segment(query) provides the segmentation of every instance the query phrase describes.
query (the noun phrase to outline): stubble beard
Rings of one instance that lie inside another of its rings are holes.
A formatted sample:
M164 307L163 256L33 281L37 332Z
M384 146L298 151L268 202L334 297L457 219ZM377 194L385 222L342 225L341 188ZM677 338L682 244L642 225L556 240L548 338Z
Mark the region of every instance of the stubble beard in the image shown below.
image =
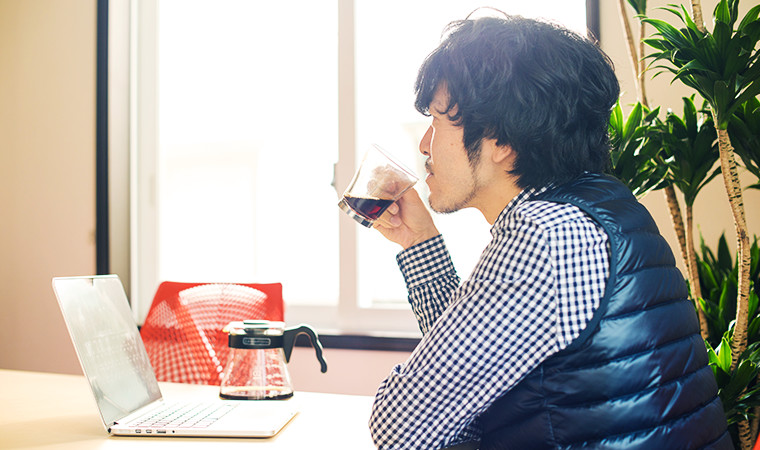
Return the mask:
M431 198L432 194L428 199L428 203L430 207L434 212L442 214L450 214L465 208L471 205L471 201L476 197L481 187L480 179L477 173L477 167L480 160L480 148L478 148L473 157L469 158L469 162L471 177L471 182L465 195L457 200L456 198L451 204L438 205L434 205ZM476 145L480 147L480 142Z
M435 213L448 214L453 213L469 206L471 202L477 193L479 185L475 179L465 196L449 204L437 205L433 203L431 198L427 199L430 207Z

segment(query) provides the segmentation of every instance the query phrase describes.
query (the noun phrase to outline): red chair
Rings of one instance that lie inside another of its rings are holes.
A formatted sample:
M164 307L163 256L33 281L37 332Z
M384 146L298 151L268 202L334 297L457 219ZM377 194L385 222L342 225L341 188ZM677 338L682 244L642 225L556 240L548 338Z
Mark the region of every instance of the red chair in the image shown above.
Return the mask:
M158 380L163 381L199 384L220 385L221 375L229 352L226 333L222 331L229 322L256 319L283 321L282 284L191 283L163 282L158 288L141 331L141 335Z

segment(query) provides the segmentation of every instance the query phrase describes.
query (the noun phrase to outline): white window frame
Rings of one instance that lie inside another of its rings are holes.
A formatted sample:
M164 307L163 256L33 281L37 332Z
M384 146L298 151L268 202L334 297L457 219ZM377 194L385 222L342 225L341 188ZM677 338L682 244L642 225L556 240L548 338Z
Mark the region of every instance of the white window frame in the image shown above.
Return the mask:
M111 180L121 180L109 186L111 246L111 266L122 278L130 296L136 320L140 323L144 320L160 280L157 279L157 141L157 31L157 0L110 0L109 59L109 150ZM291 323L309 323L322 333L417 337L421 334L409 306L359 307L357 299L357 232L367 232L346 216L336 206L335 213L341 216L339 223L339 297L337 306L314 306L286 304L286 322ZM335 186L347 186L353 175L356 161L354 43L354 0L338 0L338 136L339 160L335 167ZM258 280L241 280L241 282L254 282ZM127 135L129 144L124 143Z
M130 120L132 124L130 138L130 247L131 260L129 274L129 284L133 308L138 324L142 322L149 308L156 288L162 280L157 280L157 212L156 185L157 111L155 102L157 86L156 65L156 34L157 4L151 0L132 0L131 4L130 87ZM360 308L356 300L356 242L357 224L346 216L336 207L335 214L343 216L339 222L340 268L338 307L286 304L286 321L290 323L307 322L322 332L353 334L377 332L383 335L404 336L419 336L418 326L408 306L373 308ZM354 74L353 61L354 47L353 0L338 0L339 45L338 54L338 82L341 87L338 100L339 120L338 142L340 158L335 167L335 186L347 186L353 174L355 163ZM254 282L257 280L241 280L241 282Z

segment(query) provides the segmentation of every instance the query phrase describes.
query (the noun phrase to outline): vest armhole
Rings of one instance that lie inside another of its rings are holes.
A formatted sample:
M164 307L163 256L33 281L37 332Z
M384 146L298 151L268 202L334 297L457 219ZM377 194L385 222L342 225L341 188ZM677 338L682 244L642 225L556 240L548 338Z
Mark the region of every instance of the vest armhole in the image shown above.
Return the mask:
M556 354L570 353L581 347L595 330L605 313L616 282L617 274L617 258L613 249L618 247L618 241L616 237L605 223L586 205L566 198L554 197L550 195L548 196L539 196L536 200L548 201L549 202L570 204L577 207L595 221L604 231L607 235L609 248L609 274L605 284L605 290L597 308L585 327L578 336L567 346Z

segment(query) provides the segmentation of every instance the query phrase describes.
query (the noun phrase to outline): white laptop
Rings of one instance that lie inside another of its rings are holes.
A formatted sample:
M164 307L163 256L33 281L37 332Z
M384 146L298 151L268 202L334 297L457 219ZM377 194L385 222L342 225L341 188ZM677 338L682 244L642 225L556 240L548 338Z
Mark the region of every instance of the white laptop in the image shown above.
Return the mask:
M122 284L116 275L53 278L53 288L84 373L90 385L106 430L113 435L139 436L271 437L278 433L297 413L296 404L288 400L222 400L215 396L206 395L201 398L183 398L181 402L173 402L163 399L159 386L130 309Z

